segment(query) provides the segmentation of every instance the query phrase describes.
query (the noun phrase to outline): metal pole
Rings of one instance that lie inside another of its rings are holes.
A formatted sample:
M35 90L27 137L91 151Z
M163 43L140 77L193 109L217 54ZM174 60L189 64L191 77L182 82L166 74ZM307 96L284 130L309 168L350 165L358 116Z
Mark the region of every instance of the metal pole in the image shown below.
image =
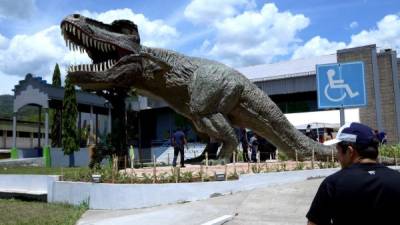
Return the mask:
M345 123L345 114L344 109L342 104L342 107L340 109L340 126L343 126Z
M108 108L108 134L111 134L112 125L112 121L111 108L111 103L108 102L107 104Z
M41 111L42 107L40 105L39 108L39 121L38 125L39 123L38 130L38 146L40 149L41 145Z
M46 108L45 111L45 147L47 147L49 145L48 142L49 126L48 128L48 108Z
M92 144L92 138L94 134L93 132L94 132L93 116L93 107L91 104L90 109L90 121L89 125L90 127L89 140L89 144Z
M16 148L16 112L14 112L13 117L13 148Z

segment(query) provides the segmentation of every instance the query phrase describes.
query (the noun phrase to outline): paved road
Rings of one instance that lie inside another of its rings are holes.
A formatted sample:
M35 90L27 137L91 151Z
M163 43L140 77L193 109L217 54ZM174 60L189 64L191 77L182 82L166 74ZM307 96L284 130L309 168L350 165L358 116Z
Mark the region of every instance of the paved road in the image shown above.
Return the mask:
M133 224L150 225L200 225L225 215L234 215L234 219L224 224L229 225L257 225L261 224L276 225L289 225L306 224L306 220L305 215L320 183L323 179L314 179L300 182L282 185L272 186L265 188L242 192L231 195L217 197L201 201L140 209L130 210L90 210L85 213L82 218L78 221L77 225L129 225Z

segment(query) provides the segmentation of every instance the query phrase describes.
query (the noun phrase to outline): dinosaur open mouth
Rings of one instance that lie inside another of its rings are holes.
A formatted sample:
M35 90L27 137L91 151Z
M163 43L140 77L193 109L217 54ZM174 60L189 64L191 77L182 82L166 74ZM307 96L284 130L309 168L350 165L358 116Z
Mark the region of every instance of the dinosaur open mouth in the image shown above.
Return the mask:
M92 64L71 65L68 69L68 73L79 72L96 72L105 71L109 69L121 58L126 55L131 53L131 51L125 49L106 40L102 40L101 38L96 38L89 34L89 31L86 31L78 26L74 24L67 21L63 21L61 25L61 30L67 46L71 50L75 51L77 50L83 53L86 52L93 62Z

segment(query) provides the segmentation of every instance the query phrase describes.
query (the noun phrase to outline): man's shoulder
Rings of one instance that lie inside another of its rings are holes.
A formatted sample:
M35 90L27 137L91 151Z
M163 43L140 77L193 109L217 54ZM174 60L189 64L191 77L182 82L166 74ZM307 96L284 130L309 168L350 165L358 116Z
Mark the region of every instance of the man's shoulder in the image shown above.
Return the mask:
M338 180L346 177L352 179L357 177L361 174L376 175L380 176L384 178L399 178L399 183L400 181L400 172L396 170L390 168L381 164L356 164L346 168L342 169L329 176L325 179L325 182L330 183L334 182Z

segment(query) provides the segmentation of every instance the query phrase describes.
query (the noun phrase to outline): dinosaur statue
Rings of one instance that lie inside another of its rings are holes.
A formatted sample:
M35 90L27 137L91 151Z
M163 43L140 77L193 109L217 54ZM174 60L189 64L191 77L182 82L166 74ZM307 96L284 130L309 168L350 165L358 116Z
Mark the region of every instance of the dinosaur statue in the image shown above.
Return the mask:
M72 81L83 89L98 90L133 87L142 94L163 99L173 109L178 113L191 120L198 131L218 140L223 144L218 157L225 160L229 159L239 144L234 130L234 126L249 128L275 145L280 150L293 157L296 149L299 156L311 156L313 148L318 155L331 155L331 149L313 141L294 128L277 106L267 95L238 71L218 62L206 59L191 57L169 50L157 48L153 48L140 45L140 39L137 26L133 22L126 20L116 20L109 25L77 14L73 14L65 18L60 24L67 46L86 52L93 61L93 64L71 66L68 73Z

